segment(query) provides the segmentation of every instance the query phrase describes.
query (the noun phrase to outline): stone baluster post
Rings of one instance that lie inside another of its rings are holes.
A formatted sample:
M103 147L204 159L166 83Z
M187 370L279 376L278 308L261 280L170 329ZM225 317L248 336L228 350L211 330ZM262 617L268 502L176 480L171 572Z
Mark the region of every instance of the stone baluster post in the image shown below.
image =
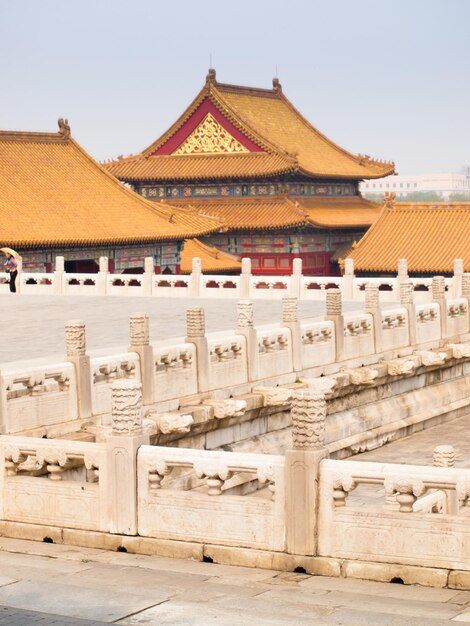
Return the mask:
M92 380L90 360L86 353L86 331L85 322L81 320L72 320L67 322L65 327L66 335L66 348L67 354L66 359L74 365L76 375L77 385L78 412L80 418L89 418L92 414Z
M462 297L462 279L464 272L464 265L462 259L454 259L453 264L453 274L451 290L452 296L454 298L458 298Z
M107 295L107 283L109 272L109 266L108 257L99 257L99 272L97 278L97 291L98 295Z
M249 299L251 295L251 259L247 257L244 257L241 262L242 264L240 278L240 298L245 299Z
M287 552L302 555L315 555L317 551L318 535L319 503L319 471L321 461L329 456L324 444L325 423L327 410L325 395L304 390L294 392L292 403L292 435L293 441L292 448L287 450L285 454L286 514L286 534Z
M342 296L345 301L351 301L355 299L354 286L355 277L354 270L354 260L351 258L346 258L344 261L344 271L342 283Z
M203 392L208 391L210 387L210 357L207 339L205 335L205 315L203 307L194 307L187 309L186 313L187 329L187 336L185 341L194 344L196 349L197 370L198 382L198 391Z
M455 463L455 449L450 445L437 445L433 451L433 467L454 467ZM445 490L446 500L446 513L457 515L458 513L458 497L455 490Z
M341 361L343 356L344 336L344 319L342 311L342 297L340 289L328 289L326 292L326 319L333 321L335 329L336 360Z
M399 301L402 306L406 307L408 314L409 338L410 345L416 345L417 327L416 312L414 302L414 285L410 282L403 282L399 284Z
M154 261L153 257L144 257L144 273L142 278L143 294L145 296L151 296L153 287L152 283L154 274Z
M130 344L128 350L138 354L139 358L143 400L144 405L152 404L158 400L155 396L155 363L153 349L150 344L149 329L149 318L147 314L143 313L135 313L130 316Z
M110 532L128 535L134 535L138 534L137 521L138 504L137 493L137 456L140 445L149 445L149 435L142 432L142 386L137 380L127 379L120 379L113 382L112 387L112 431L107 440L107 473L109 501Z
M399 299L399 295L400 285L409 281L408 266L408 262L406 258L402 258L398 260L397 269L397 278L394 287L394 293L395 299Z
M192 271L189 278L189 297L200 297L201 293L202 264L200 257L193 257L192 260Z
M257 381L259 377L259 358L257 334L256 330L254 329L253 306L252 302L248 300L241 300L237 302L237 326L236 333L245 336L247 345L248 369L248 375L249 381Z
M296 297L284 296L282 299L282 325L290 329L291 333L293 363L294 371L302 371L302 354L301 331L300 323L298 317L298 300Z
M302 267L302 258L294 258L293 260L292 273L290 279L290 288L289 293L291 297L300 298L301 296Z
M462 297L467 299L468 304L467 308L468 314L468 323L470 328L470 273L463 273L462 278Z
M434 276L432 279L431 289L432 295L432 302L439 304L440 315L441 335L441 339L447 338L447 309L445 293L445 278L442 276Z
M65 260L63 256L55 256L55 267L53 275L53 290L55 295L62 295L64 292L64 287L65 265Z
M382 328L381 313L379 303L379 290L377 286L371 283L367 283L365 287L365 305L364 309L365 313L370 313L373 317L375 352L377 353L382 351L383 342L382 339Z

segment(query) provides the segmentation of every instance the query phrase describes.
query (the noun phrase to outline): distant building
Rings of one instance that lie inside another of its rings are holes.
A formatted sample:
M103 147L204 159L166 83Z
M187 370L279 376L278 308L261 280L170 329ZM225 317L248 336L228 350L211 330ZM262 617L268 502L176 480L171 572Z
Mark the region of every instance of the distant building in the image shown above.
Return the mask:
M16 248L22 256L24 271L50 272L57 256L64 256L66 272L93 272L98 270L97 260L101 256L108 257L110 270L116 273L142 271L144 257L153 257L156 273L175 273L180 271L180 254L184 240L203 235L219 229L218 222L169 205L161 206L146 200L123 185L96 163L70 135L70 128L65 120L59 120L59 133L43 133L0 131L0 245ZM204 248L207 263L212 266L211 251ZM233 268L233 258L225 260ZM218 267L224 260L218 259Z
M470 202L428 202L394 203L393 196L385 199L384 207L378 219L347 256L353 258L356 271L362 275L395 274L399 258L407 258L409 273L431 276L438 274L452 274L454 259L463 259L465 271L470 270L470 245L468 235L470 231Z
M338 260L378 217L381 206L362 198L357 184L364 179L376 179L394 172L394 163L379 162L362 155L350 154L325 137L301 115L283 93L278 80L274 78L272 90L217 83L215 70L210 69L204 87L181 117L156 141L140 154L120 159L103 166L112 174L158 206L165 206L166 202L185 207L195 216L208 216L219 221L220 231L205 237L204 242L232 255L251 257L253 273L269 275L290 274L294 257L301 257L305 275L329 275L338 270Z
M460 173L440 173L416 175L412 176L396 175L387 176L379 180L369 180L365 181L360 184L360 190L364 195L377 194L392 192L396 193L396 197L403 197L410 193L419 192L435 192L441 195L443 200L448 200L451 194L470 194L470 166L465 166Z

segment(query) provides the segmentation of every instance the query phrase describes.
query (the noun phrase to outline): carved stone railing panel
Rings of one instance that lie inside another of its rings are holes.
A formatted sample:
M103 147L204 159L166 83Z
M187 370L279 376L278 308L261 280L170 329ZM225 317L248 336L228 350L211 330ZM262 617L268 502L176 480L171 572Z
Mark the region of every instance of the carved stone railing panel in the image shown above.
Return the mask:
M325 460L321 463L320 478L319 555L333 558L376 561L387 563L427 566L431 567L468 569L470 530L468 523L468 508L470 497L470 470L460 468L404 465L366 462ZM380 536L379 544L374 540Z
M198 390L197 383L197 370L196 349L193 343L179 343L172 345L165 342L152 342L155 362L155 392L157 401L163 401L195 394Z
M3 436L0 443L0 457L3 461L6 472L0 484L2 491L0 498L2 504L1 519L9 521L45 524L81 529L106 531L108 522L107 499L106 445L64 440L47 440L28 437Z
M235 545L262 549L283 550L285 546L285 518L284 457L265 455L142 446L138 451L139 519L139 534L143 536L178 539L189 541L209 541L224 545ZM254 488L260 490L256 497L248 497Z
M293 368L292 357L292 346L291 331L287 328L277 328L271 326L267 327L257 327L257 335L259 366L259 378L261 379L285 373L291 372Z
M3 418L3 432L7 434L49 426L53 424L75 420L78 416L77 409L76 377L73 365L69 363L56 363L52 362L39 368L19 369L3 367L0 376L0 400Z
M134 379L140 381L140 375L139 356L135 353L130 352L126 353L120 353L104 356L90 358L92 377L92 409L94 415L100 415L111 412L111 385L115 380L124 379Z
M318 366L334 362L335 360L335 329L333 321L325 321L323 322L317 322L301 323L301 338L302 366L305 368Z
M231 335L227 333L213 333L207 336L209 353L210 385L211 389L215 389L247 382L248 378L248 368L246 338L242 335Z

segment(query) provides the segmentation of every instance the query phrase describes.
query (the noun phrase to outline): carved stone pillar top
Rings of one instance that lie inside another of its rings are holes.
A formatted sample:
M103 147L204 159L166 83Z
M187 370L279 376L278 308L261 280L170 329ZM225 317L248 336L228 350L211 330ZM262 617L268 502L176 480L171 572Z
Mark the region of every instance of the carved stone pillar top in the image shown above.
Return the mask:
M66 323L65 329L66 333L66 348L68 357L85 356L86 352L86 328L84 320L71 320Z
M284 296L282 299L282 323L293 323L298 321L298 299L295 297Z
M464 272L464 264L463 259L454 259L453 264L453 274L456 275L462 275Z
M434 448L433 453L433 466L440 467L453 467L455 463L455 451L452 445L439 445Z
M144 272L146 273L153 274L154 272L154 261L153 257L145 257L144 260Z
M398 260L397 271L398 269L398 277L401 278L408 278L408 263L407 259L403 258Z
M112 430L114 434L135 434L142 431L142 387L140 382L132 379L120 379L113 382L111 387L112 391Z
M187 337L204 337L205 333L205 313L203 307L193 307L188 309L186 315L187 327Z
M336 288L326 290L326 313L327 317L334 316L338 316L342 315L342 297L341 290Z
M434 276L432 279L431 292L432 290L432 301L436 302L445 298L445 278L442 276Z
M379 290L377 286L371 283L367 283L365 287L365 306L364 310L368 313L377 313L379 306Z
M140 346L149 345L149 316L145 313L135 313L130 316L130 346Z
M344 275L350 276L354 276L354 260L351 258L346 258L344 261Z
M58 272L63 272L65 267L65 261L63 256L56 256L55 259L55 271Z
M326 402L325 395L321 393L313 393L310 391L301 390L294 393L292 401L292 433L294 449L300 449L304 450L313 449L319 449L323 447L326 415Z
M463 273L462 276L462 296L470 300L470 273Z
M192 273L201 273L202 269L202 263L200 258L198 257L193 257L192 260Z
M237 302L237 328L253 328L254 321L253 312L253 303L248 300L241 300Z
M412 283L408 282L401 282L399 286L399 294L400 304L405 305L413 304L414 294L414 287Z
M250 275L251 273L251 259L247 257L243 257L241 261L241 273Z
M108 272L108 257L103 256L99 258L99 272L105 273L103 272Z
M292 274L295 275L302 275L302 259L300 258L294 258L293 261L292 270Z

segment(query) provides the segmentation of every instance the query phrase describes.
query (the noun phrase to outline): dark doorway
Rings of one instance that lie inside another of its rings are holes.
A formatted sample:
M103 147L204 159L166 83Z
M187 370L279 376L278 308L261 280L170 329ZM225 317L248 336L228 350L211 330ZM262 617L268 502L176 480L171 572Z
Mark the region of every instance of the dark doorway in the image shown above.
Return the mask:
M66 273L98 273L99 267L95 260L91 259L85 259L83 260L79 260L65 261L64 265Z

